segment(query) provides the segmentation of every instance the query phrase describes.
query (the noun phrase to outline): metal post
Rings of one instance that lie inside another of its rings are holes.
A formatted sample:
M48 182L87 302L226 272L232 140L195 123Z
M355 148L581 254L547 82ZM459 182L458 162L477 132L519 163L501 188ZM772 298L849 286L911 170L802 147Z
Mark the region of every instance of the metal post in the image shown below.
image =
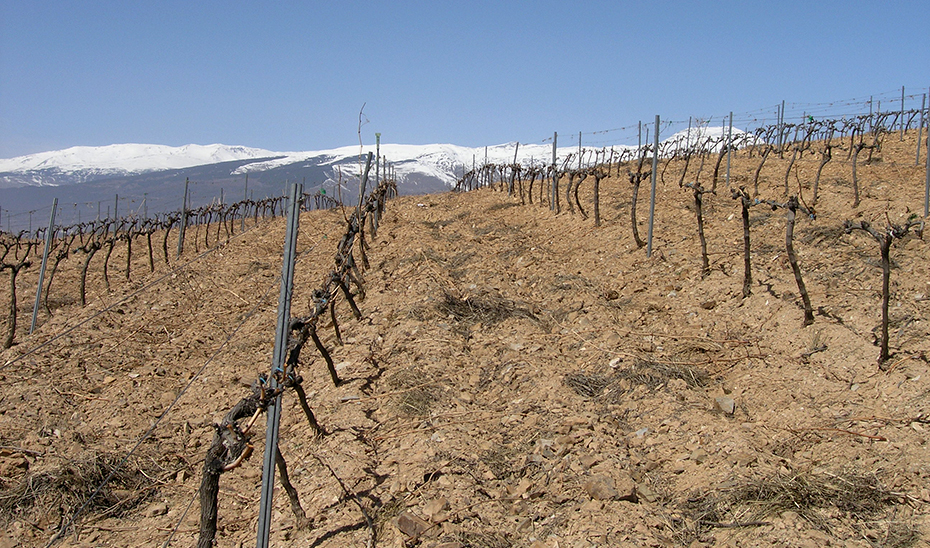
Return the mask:
M182 253L187 222L187 213L188 197L189 179L186 178L185 183L185 187L180 216L180 220L179 235L177 247L177 257L180 257Z
M900 141L903 142L904 138L905 127L904 118L905 91L905 86L902 86L901 95L901 101L900 120L901 128Z
M375 188L377 188L380 183L380 143L381 133L376 133L376 161L375 165L376 169L375 180Z
M269 388L273 390L279 385L276 377L284 373L287 344L290 327L290 311L296 255L296 243L299 225L300 201L303 191L303 185L295 182L291 189L288 205L287 222L284 250L273 361L268 381ZM257 531L257 548L267 548L269 544L273 496L274 476L281 411L281 398L279 394L267 410L267 421L260 504Z
M685 133L685 150L691 148L691 118L692 117L688 116L688 133ZM679 146L675 148L681 148L680 144Z
M915 167L920 165L920 141L923 137L924 133L924 110L927 106L927 95L928 94L924 93L924 97L920 101L920 123L917 128L917 158L914 162Z
M928 129L928 133L926 141L927 143L927 149L925 155L925 198L924 217L927 218L930 214L930 129Z
M734 112L730 111L729 116L729 124L727 140L727 156L726 179L726 186L729 187L730 185L731 152L732 139L733 117L733 113Z
M642 147L642 121L638 121L638 152L641 153Z
M579 158L578 167L580 170L582 167L582 132L579 131L578 146L579 147L578 154Z
M244 209L242 214L240 231L244 233L245 227L245 219L248 214L248 209L247 211L248 204L244 204ZM248 185L248 173L246 173L245 182L244 198L244 202L247 202L249 198Z
M651 195L649 221L647 243L647 257L651 257L653 236L654 218L656 195L658 159L659 135L660 116L656 114L655 121L655 126L654 145L651 178Z
M552 159L553 172L552 176L551 188L550 211L556 211L556 204L558 188L557 159L557 132L554 132L553 138Z
M869 103L869 129L870 133L873 129L873 125L872 127L873 122L872 118L873 114L873 96L870 96Z
M58 202L56 197L53 202L48 229L46 235L46 242L39 274L38 284L29 333L32 334L36 326L38 311L41 299L41 296L48 259L53 239L54 231L54 225Z
M776 124L777 130L776 141L775 145L779 150L781 146L781 109L780 105L776 105Z
M508 196L512 196L514 189L514 182L515 174L514 170L517 163L517 159L519 148L519 142L516 142L515 148L514 159L512 164L511 169L512 174L508 186Z

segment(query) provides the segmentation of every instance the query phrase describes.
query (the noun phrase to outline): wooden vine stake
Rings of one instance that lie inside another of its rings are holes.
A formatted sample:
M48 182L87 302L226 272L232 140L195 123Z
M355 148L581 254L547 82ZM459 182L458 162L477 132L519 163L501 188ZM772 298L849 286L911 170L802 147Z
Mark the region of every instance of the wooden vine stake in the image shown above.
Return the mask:
M912 214L904 225L896 225L890 222L886 212L886 219L887 225L883 231L877 230L866 221L854 222L848 220L843 224L847 235L854 230L861 230L867 233L877 241L880 247L882 274L882 308L880 354L878 361L880 369L885 370L885 365L890 356L889 349L889 329L890 273L890 249L894 240L903 238L909 234L911 228L918 227L917 234L922 239L923 223L916 214Z

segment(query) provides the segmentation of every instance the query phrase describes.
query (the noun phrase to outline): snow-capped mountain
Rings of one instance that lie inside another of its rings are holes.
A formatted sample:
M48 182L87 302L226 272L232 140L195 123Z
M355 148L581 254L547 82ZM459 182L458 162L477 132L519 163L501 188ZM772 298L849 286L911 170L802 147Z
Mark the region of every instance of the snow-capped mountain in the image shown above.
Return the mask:
M113 176L137 174L156 171L186 168L201 165L241 160L275 157L280 154L261 149L217 144L207 145L187 145L179 147L145 144L117 144L97 147L79 146L57 151L44 152L8 159L0 159L0 186L6 187L32 185L57 185L87 182Z
M187 145L179 147L141 144L117 144L97 147L77 147L0 160L0 228L12 227L18 216L21 225L32 226L33 214L48 208L53 199L58 198L64 222L75 222L107 214L108 204L119 214L144 210L147 214L177 210L189 180L189 206L196 207L218 200L226 202L281 194L289 182L304 181L305 192L324 191L350 202L354 200L365 157L376 149L374 145L353 145L322 151L280 152L242 146L212 145ZM389 163L398 181L400 194L421 194L451 189L464 172L486 164L548 165L552 160L552 144L522 144L515 142L476 148L445 144L422 145L380 144L380 157ZM696 145L719 149L726 134L724 127L695 127L665 138L660 152L667 155ZM571 155L573 166L579 161L577 145L566 139L557 150L557 161L561 166ZM739 146L747 144L747 133L734 129L733 142ZM585 149L581 162L588 164L594 161L594 151ZM617 153L636 148L617 146L612 149Z
M282 152L239 146L191 144L179 147L145 144L117 144L97 147L77 147L0 160L0 188L27 186L57 186L211 165L226 164L230 169L227 176L234 177L286 170L295 166L319 168L327 173L326 179L338 180L339 175L358 177L363 157L374 150L374 145L360 146L353 145L322 151ZM488 147L472 148L448 144L418 145L382 144L379 153L391 162L400 180L408 179L414 186L429 179L451 187L463 170L486 163L505 164L516 162L526 165L532 162L545 163L552 158L551 145L507 143ZM675 134L663 140L663 150L668 153L695 145L721 147L727 128L698 126ZM576 146L563 146L556 151L560 160L579 151ZM744 143L749 134L734 129L733 140ZM619 150L634 147L615 147Z

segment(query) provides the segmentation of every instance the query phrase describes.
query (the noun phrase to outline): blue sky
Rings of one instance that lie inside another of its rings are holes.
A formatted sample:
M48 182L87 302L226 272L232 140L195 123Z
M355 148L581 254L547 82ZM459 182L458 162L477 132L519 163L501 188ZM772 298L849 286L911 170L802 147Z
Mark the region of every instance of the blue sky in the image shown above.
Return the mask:
M733 110L738 120L774 116L775 105L787 100L790 113L818 109L823 115L861 109L870 96L899 103L901 85L917 107L930 82L930 6L926 2L786 1L528 2L484 1L370 2L102 1L62 2L0 0L0 158L77 146L135 142L170 145L225 143L283 151L324 149L357 143L359 110L364 106L363 141L371 144L377 131L385 142L416 144L441 143L480 146L513 141L540 142L555 131L575 141L580 130L589 144L635 143L637 121L653 122L655 114L680 123L691 116L716 119Z

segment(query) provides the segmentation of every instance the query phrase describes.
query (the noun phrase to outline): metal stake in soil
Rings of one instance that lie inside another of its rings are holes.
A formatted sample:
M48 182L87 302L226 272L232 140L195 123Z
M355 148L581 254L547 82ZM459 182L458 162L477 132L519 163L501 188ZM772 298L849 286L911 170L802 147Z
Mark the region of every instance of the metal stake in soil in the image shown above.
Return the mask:
M41 299L41 295L49 254L53 240L54 232L54 225L58 201L56 197L53 202L48 229L46 235L46 241L41 265L39 275L38 285L29 334L33 334L36 324L38 311Z
M277 325L271 372L268 379L269 389L274 390L278 385L275 374L283 373L287 350L287 342L290 325L290 306L293 289L293 282L296 253L296 241L299 227L300 201L303 191L303 184L296 183L291 186L288 205L287 227L284 250L278 311ZM260 505L257 532L257 548L267 548L269 544L276 452L281 411L280 394L267 409L267 422Z

